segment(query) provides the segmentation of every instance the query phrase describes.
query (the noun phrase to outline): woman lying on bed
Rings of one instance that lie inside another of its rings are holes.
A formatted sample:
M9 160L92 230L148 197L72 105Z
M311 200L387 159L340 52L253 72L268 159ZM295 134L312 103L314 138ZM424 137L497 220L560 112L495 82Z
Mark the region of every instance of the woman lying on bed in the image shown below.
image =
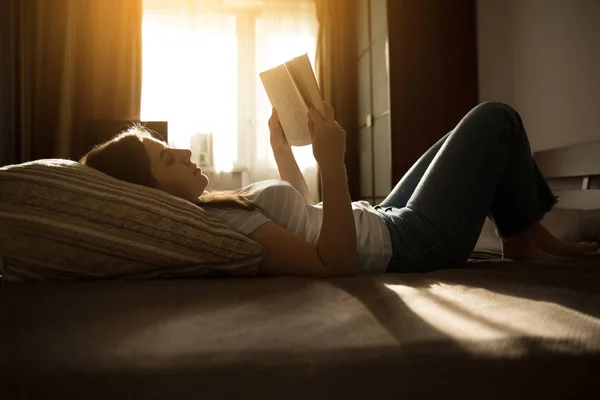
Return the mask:
M540 219L555 205L556 200L532 159L528 139L519 114L506 104L488 102L479 105L469 112L454 129L435 144L417 161L382 203L374 207L365 202L351 202L344 163L346 131L335 121L333 107L325 103L325 117L315 110L308 111L307 120L312 137L314 155L320 169L324 202L313 205L306 184L284 135L275 111L270 118L271 143L282 181L276 180L260 182L237 191L225 192L205 191L209 180L192 161L190 150L170 148L141 129L134 128L95 148L82 158L81 162L121 180L156 188L198 204L262 246L266 252L258 274L328 277L373 272L423 272L462 265L469 257L478 239L486 216L492 218L502 242L503 257L515 260L535 260L561 256L575 256L598 247L597 243L567 243L556 238L540 224Z

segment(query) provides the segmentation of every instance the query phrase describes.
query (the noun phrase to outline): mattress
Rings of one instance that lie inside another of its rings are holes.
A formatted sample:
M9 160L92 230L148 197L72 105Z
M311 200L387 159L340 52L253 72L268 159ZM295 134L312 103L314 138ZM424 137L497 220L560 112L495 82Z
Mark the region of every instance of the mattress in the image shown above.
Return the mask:
M528 398L585 398L597 392L600 367L600 256L589 256L567 262L516 263L499 260L476 259L465 268L444 270L426 274L385 274L321 280L290 278L19 283L0 285L0 397L6 399L29 398L93 399L108 398L242 398L247 399L366 398Z

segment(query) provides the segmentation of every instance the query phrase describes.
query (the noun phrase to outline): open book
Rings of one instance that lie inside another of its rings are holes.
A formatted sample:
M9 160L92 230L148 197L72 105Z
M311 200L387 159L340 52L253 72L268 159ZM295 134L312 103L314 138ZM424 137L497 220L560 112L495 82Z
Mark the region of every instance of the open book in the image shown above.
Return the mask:
M307 124L307 118L306 114L309 108L314 106L321 114L325 115L320 92L314 73L307 54L304 54L259 74L264 87L272 105L276 110L288 142L291 146L303 146L311 143L311 139Z

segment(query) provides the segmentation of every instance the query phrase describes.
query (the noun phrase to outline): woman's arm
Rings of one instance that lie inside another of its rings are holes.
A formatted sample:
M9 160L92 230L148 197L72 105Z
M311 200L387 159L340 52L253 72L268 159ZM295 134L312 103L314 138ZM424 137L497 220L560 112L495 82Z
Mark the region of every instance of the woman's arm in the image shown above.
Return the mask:
M335 120L333 107L329 103L324 102L325 114L324 118L313 106L308 114L309 119L308 123L312 138L313 148L313 153L320 167L323 193L323 221L317 245L317 249L321 258L326 265L334 264L348 273L357 274L357 245L355 224L344 161L346 132Z
M273 107L271 116L269 120L270 140L273 153L277 164L281 179L289 183L300 193L307 204L314 204L314 200L311 195L303 175L296 161L290 146L287 141L275 109Z
M284 146L273 150L275 159L277 164L281 179L293 185L293 186L302 196L306 204L315 204L314 200L311 195L303 175L299 167L298 166L290 146Z
M316 245L310 244L274 222L269 221L247 236L260 245L264 250L265 254L258 271L258 275L265 276L293 276L323 278L355 275L356 271L334 263L326 264L321 257Z
M322 278L341 276L351 276L357 274L356 256L356 233L344 168L331 168L328 173L323 174L323 221L317 245L310 244L272 221L262 225L248 236L265 250L265 255L259 268L258 274L265 276L298 276Z
M325 102L327 114L325 119L314 109L309 114L309 126L313 140L313 152L321 168L323 191L323 221L317 245L311 245L273 222L264 224L248 236L265 249L265 256L259 270L260 275L289 275L322 277L355 275L357 271L357 250L355 226L343 157L345 150L345 132L333 118L333 108Z

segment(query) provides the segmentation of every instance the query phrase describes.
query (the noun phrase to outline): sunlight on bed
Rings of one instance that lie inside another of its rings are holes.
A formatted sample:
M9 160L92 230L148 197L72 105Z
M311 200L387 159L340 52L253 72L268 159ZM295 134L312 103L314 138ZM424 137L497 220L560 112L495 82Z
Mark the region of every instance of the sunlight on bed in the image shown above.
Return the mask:
M402 285L386 284L387 288L395 292L404 303L423 320L443 333L460 341L463 346L469 341L517 339L515 343L510 344L510 348L499 348L498 352L504 354L509 350L513 356L522 355L526 349L517 342L519 338L532 336L550 341L546 344L541 340L539 344L560 352L561 347L556 345L556 340L572 338L574 325L582 337L596 335L600 330L600 319L555 303L540 301L498 293L480 288L437 283L423 289Z

